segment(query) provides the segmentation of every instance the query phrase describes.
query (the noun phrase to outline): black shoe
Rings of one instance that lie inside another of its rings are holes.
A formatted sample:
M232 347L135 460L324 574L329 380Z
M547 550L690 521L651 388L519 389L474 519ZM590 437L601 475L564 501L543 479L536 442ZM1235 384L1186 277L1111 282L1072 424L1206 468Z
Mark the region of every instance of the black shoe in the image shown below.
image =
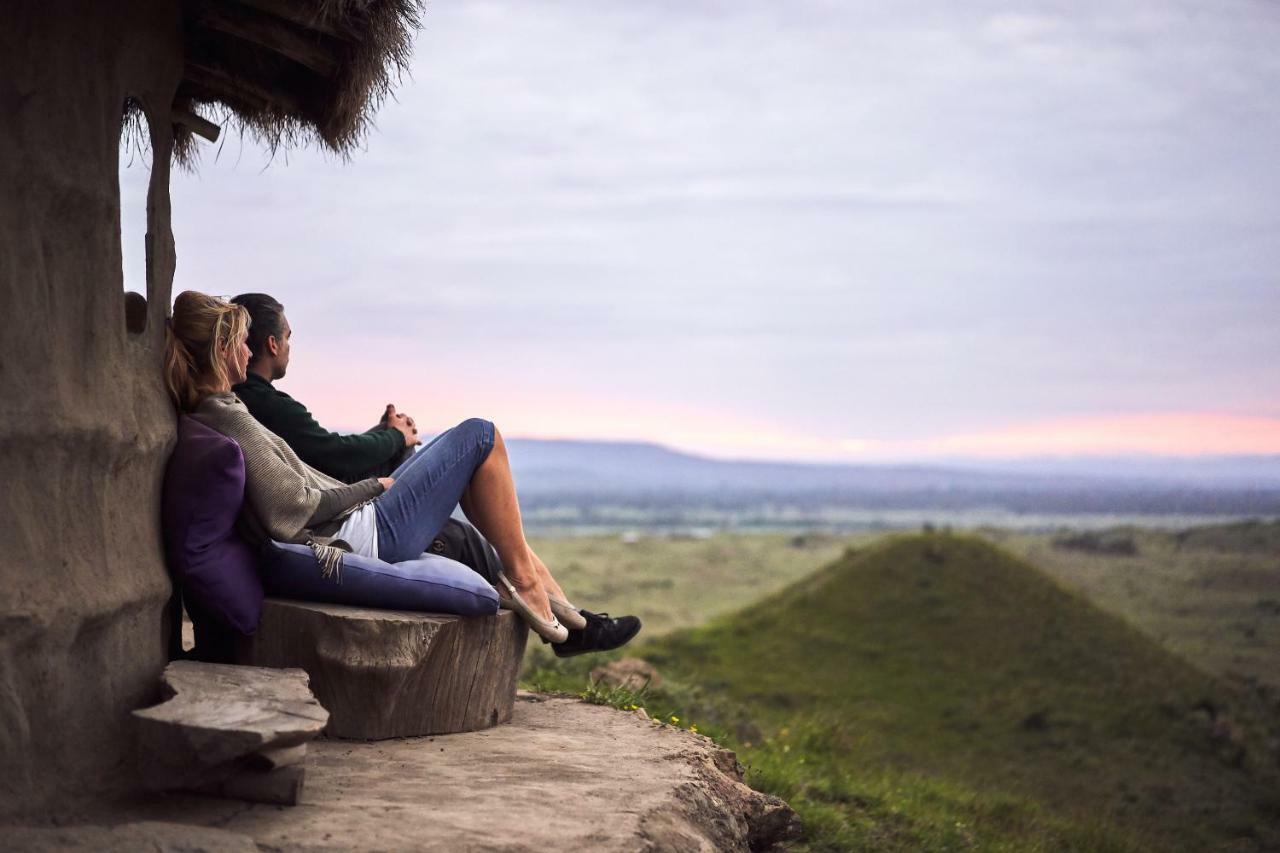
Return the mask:
M564 642L551 644L557 657L564 658L592 652L600 652L615 649L624 645L634 638L641 628L641 621L635 616L612 618L606 613L596 614L586 610L579 610L587 621L587 626L582 630L569 629L569 638Z

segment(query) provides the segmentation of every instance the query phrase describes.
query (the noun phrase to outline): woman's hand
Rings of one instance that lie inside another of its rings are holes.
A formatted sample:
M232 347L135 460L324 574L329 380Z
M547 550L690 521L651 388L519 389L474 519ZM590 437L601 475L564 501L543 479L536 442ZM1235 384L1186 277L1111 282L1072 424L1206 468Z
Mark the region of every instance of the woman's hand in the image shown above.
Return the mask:
M381 477L377 479L382 486L384 487L384 492L389 490L393 486L395 482L394 478L388 477Z

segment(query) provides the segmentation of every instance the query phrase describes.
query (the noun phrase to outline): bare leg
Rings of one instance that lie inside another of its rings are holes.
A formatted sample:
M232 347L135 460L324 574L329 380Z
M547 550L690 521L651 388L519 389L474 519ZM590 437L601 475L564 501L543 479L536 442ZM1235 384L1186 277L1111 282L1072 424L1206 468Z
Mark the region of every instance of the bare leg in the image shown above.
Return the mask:
M538 571L538 575L542 583L548 592L562 599L567 599L565 593L536 552L529 548L531 554ZM465 515L475 523L472 515L473 511L473 505L468 488L463 494L460 500L460 504Z
M563 590L537 554L530 549L535 564L538 569L540 578L548 592L563 600L567 599Z
M496 428L494 446L485 460L476 470L460 502L467 517L493 545L501 560L506 574L523 599L535 613L548 620L553 619L537 560L525 539L520 512L504 440Z

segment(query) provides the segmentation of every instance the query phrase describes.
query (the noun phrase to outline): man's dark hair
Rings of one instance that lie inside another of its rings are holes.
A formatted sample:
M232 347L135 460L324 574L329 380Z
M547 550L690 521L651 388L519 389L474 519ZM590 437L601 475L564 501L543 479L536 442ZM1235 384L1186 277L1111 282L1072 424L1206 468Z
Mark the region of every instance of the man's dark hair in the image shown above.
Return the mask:
M272 336L279 338L283 335L283 318L284 306L271 296L259 293L248 293L235 296L231 301L244 307L249 313L251 320L247 341L252 354L249 365L259 361L264 352L267 339Z

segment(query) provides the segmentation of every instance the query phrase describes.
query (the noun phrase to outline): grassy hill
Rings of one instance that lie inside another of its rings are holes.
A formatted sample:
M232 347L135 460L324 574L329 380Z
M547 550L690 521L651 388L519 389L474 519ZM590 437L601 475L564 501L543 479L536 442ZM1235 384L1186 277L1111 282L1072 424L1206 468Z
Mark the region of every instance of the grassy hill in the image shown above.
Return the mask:
M808 575L838 558L849 544L870 542L872 535L838 537L812 533L805 535L782 534L716 535L708 539L648 537L625 543L617 536L535 539L533 545L577 603L592 610L635 614L643 619L645 638L703 624L711 618L732 613Z
M1198 527L1178 532L1133 528L1051 535L1035 535L988 529L983 536L1040 568L1068 588L1075 589L1106 609L1120 614L1169 649L1207 671L1246 684L1254 681L1280 700L1280 522L1256 522Z
M705 627L670 634L631 651L655 662L668 683L645 697L609 696L616 704L639 704L725 738L750 767L752 784L783 795L802 812L814 849L945 850L1271 849L1280 847L1280 790L1276 783L1277 751L1264 729L1266 722L1249 701L985 540L957 535L900 536L845 557L768 599ZM570 662L531 673L536 685L581 688L588 664Z

